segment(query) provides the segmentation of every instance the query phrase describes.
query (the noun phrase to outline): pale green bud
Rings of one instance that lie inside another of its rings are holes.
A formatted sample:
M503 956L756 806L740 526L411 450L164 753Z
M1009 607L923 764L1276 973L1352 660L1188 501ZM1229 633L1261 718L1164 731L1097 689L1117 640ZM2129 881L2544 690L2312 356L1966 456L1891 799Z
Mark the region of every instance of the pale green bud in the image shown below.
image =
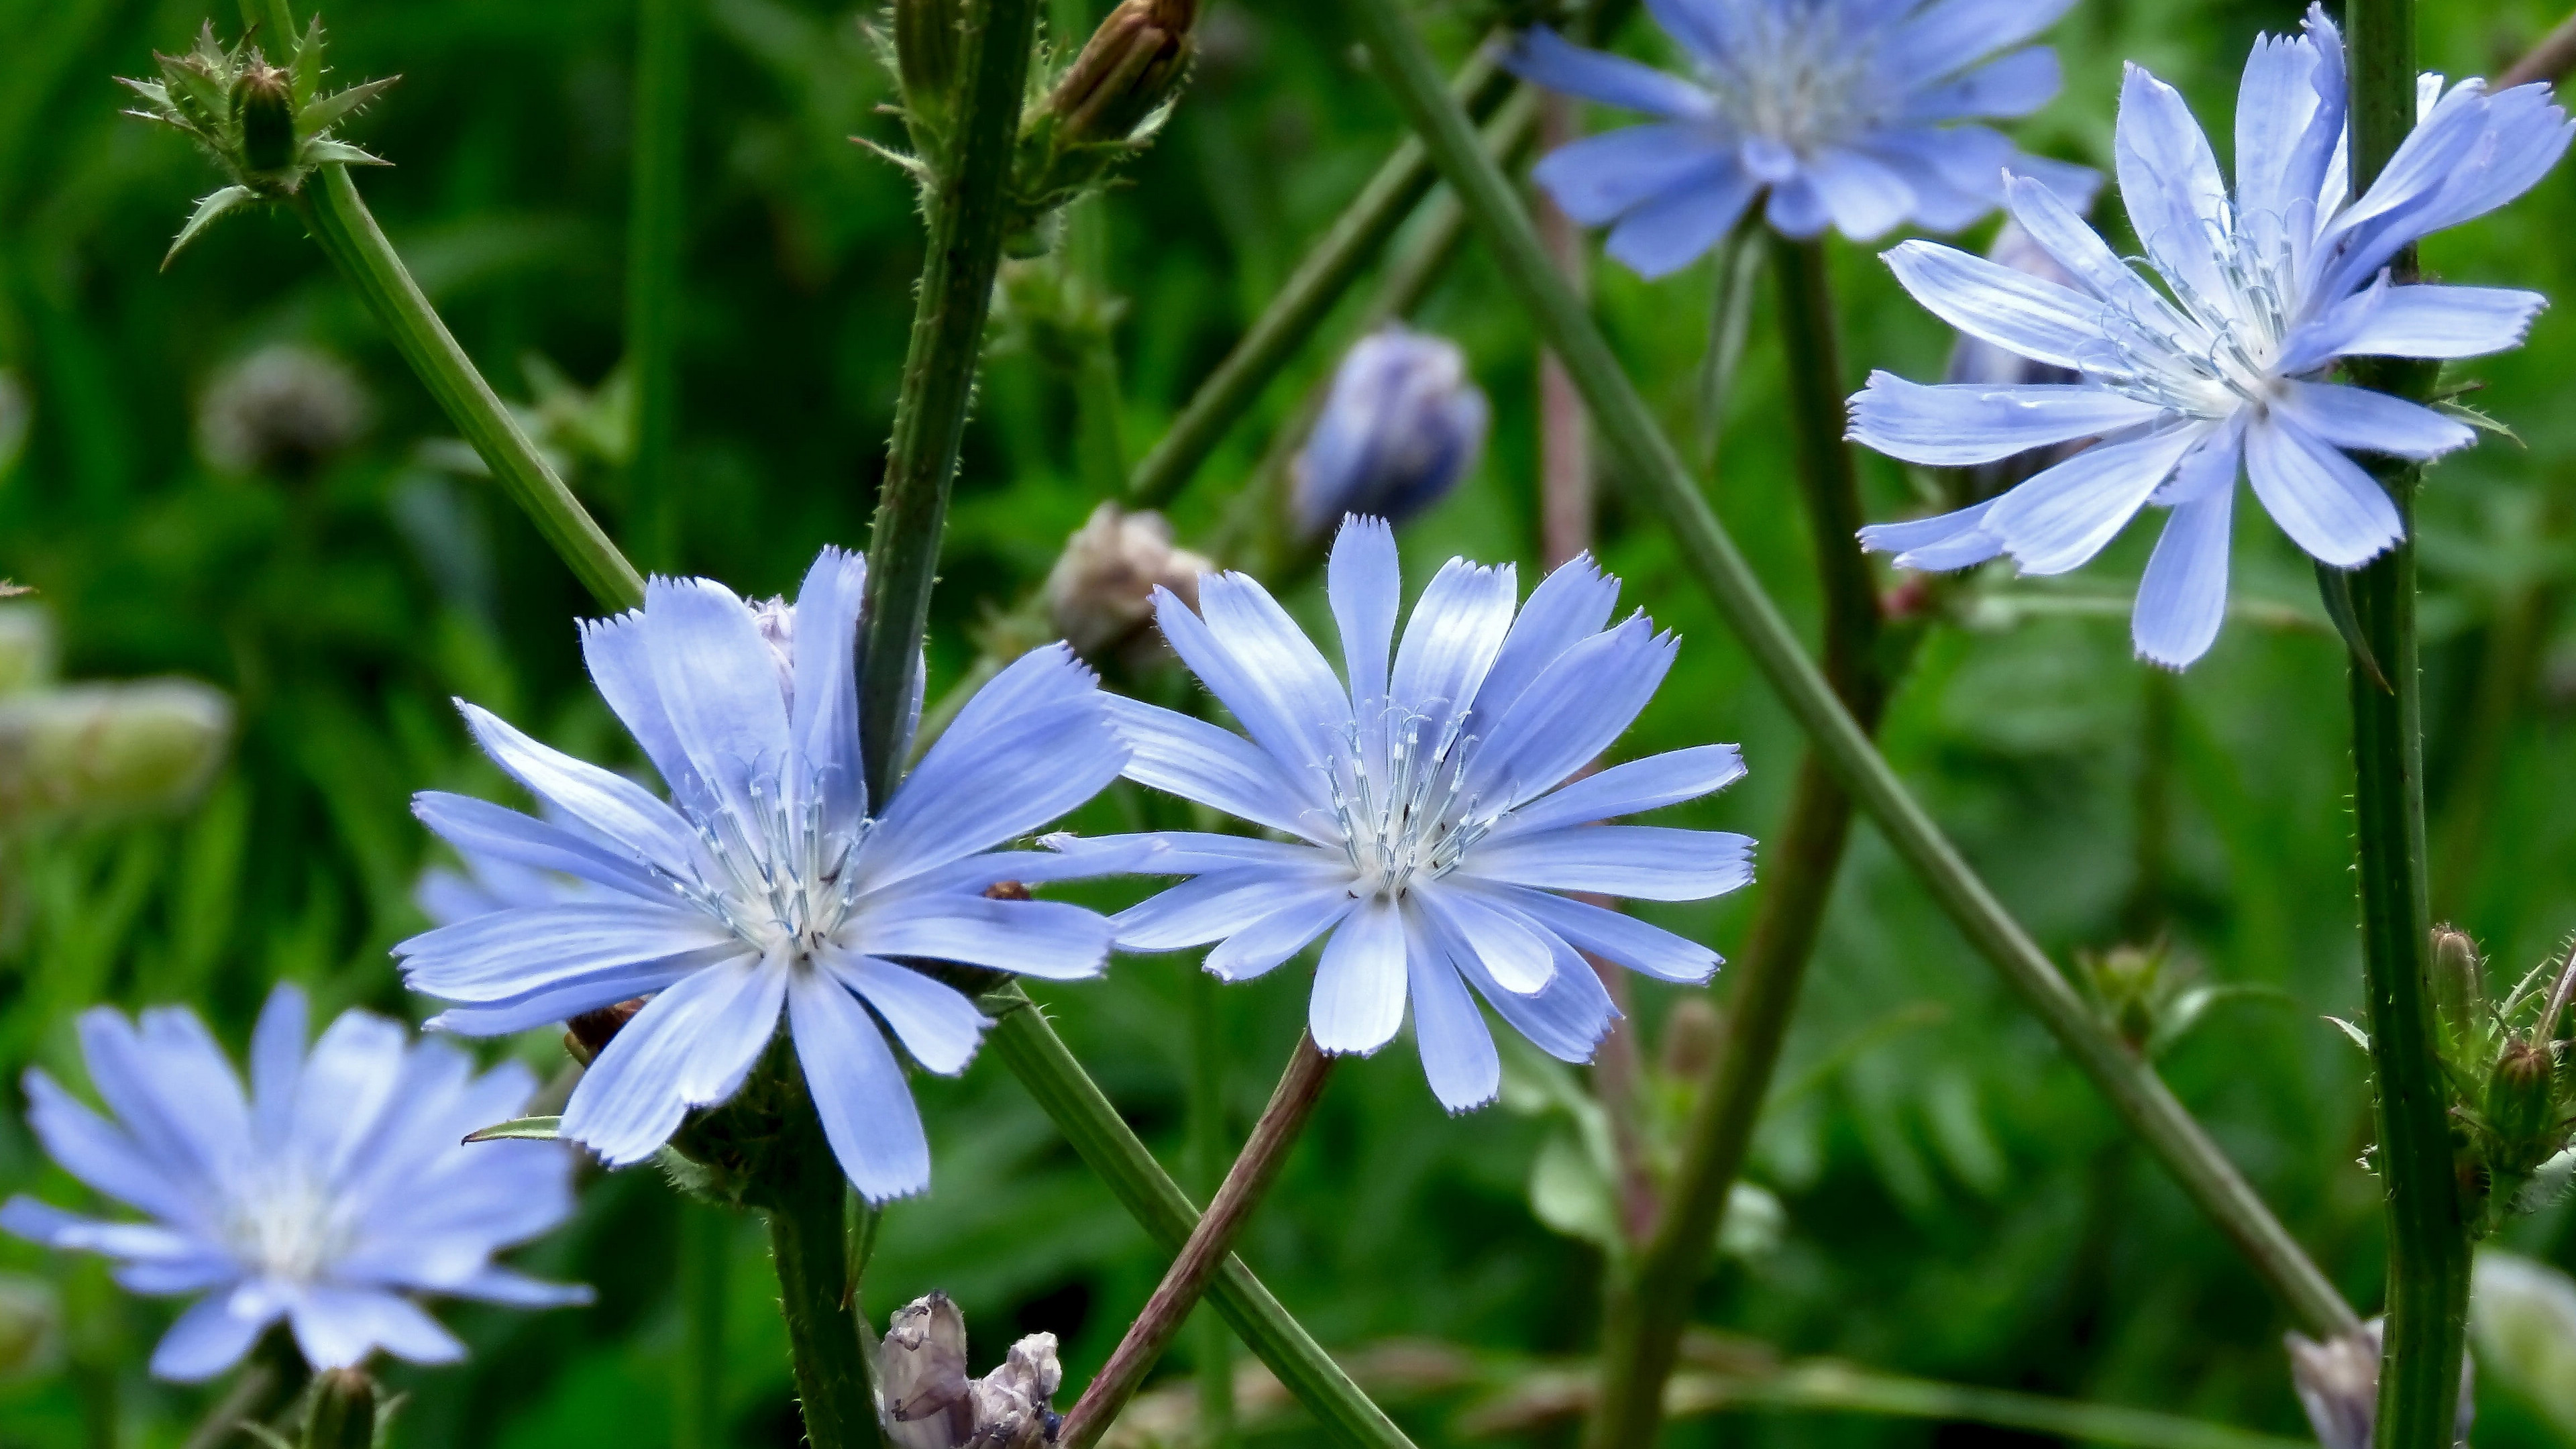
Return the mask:
M55 677L57 654L50 613L40 605L23 602L0 604L0 697L25 692L51 683Z
M168 812L195 799L224 757L232 726L232 705L222 693L200 683L173 679L130 684L90 685L0 699L0 825L63 819L86 821Z
M323 1371L315 1381L302 1449L373 1449L377 1419L377 1392L371 1377L361 1368L342 1368Z

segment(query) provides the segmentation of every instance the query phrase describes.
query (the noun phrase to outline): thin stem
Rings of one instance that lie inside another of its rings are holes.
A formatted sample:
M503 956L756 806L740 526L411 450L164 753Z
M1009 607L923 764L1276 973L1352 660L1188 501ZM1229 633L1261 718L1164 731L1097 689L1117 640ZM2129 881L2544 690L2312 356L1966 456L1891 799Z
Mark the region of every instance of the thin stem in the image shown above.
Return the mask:
M298 208L320 245L387 331L402 356L510 496L525 511L549 545L604 607L625 610L643 602L643 580L553 471L441 321L368 210L343 166L324 166L297 196Z
M1156 1242L1177 1254L1200 1221L1197 1209L1158 1164L1031 1001L1013 984L984 996L983 1006L997 1021L986 1040L1082 1157ZM1207 1287L1207 1296L1246 1345L1339 1443L1351 1449L1414 1449L1410 1440L1325 1352L1240 1260L1229 1255L1221 1261Z
M1183 985L1188 1018L1190 1065L1186 1112L1191 1188L1203 1197L1213 1197L1226 1172L1227 1142L1224 1105L1225 1047L1220 1016L1219 981L1192 962ZM1194 1315L1192 1328L1198 1397L1198 1443L1205 1449L1215 1449L1233 1440L1235 1416L1231 1336L1221 1316L1203 1307Z
M1733 1183L1741 1171L1815 944L1850 830L1853 803L1811 748L1799 766L1786 825L1767 855L1767 884L1747 944L1731 974L1735 983L1714 1070L1695 1108L1666 1213L1626 1283L1613 1293L1604 1328L1604 1388L1587 1440L1598 1449L1653 1443L1692 1296L1703 1274ZM1874 730L1887 691L1880 653L1881 612L1875 582L1856 541L1861 515L1855 466L1841 426L1845 388L1825 254L1820 241L1792 241L1765 230L1777 274L1793 448L1814 542L1824 608L1825 674L1861 729Z
M800 1102L804 1109L791 1124L806 1141L789 1168L765 1186L773 1197L766 1212L800 1408L812 1449L859 1449L882 1441L847 1277L845 1201L849 1186L823 1138L809 1102Z
M1820 759L1874 821L1975 948L1989 959L2118 1111L2307 1328L2341 1332L2356 1323L2348 1306L2164 1085L2101 1023L1906 789L1811 660L1708 504L1587 312L1554 273L1508 181L1478 147L1466 119L1442 92L1428 55L1402 15L1384 0L1348 0L1353 16L1396 97L1487 239L1503 274L1537 324L1543 341L1565 360L1621 466L1617 471L1660 514L1685 561L1807 734Z
M1058 1437L1059 1449L1088 1449L1112 1423L1182 1327L1255 1208L1266 1195L1318 1102L1334 1061L1317 1049L1310 1035L1302 1033L1290 1061L1240 1155L1149 1301L1063 1422Z
M2373 468L2407 525L2404 541L2353 575L2350 592L2362 632L2390 687L2384 690L2358 667L2348 671L2356 778L2355 807L2365 977L2378 1116L2377 1168L2385 1186L2388 1221L2388 1315L2375 1442L2386 1449L2445 1449L2454 1441L2471 1262L2469 1227L2451 1140L2448 1095L2431 986L2412 502L2419 473L2411 464L2384 458ZM2370 184L2412 128L2415 115L2415 16L2411 0L2356 0L2346 11L2351 35L2352 141L2355 194ZM2423 365L2356 364L2355 379L2372 388L2422 398L2430 380ZM2391 262L2394 281L2414 279L2412 250Z
M860 653L860 734L871 799L884 801L905 769L919 660L950 490L973 392L982 338L1005 233L1012 220L1007 191L1035 31L1037 0L972 0L963 19L960 109L951 154L934 160L941 170L928 205L929 235L887 467L872 530Z
M677 532L675 472L678 429L678 341L687 186L686 140L689 40L694 0L638 0L626 304L626 350L634 411L630 470L632 534L638 553L652 565L674 568Z
M678 1271L681 1324L681 1362L675 1367L674 1449L722 1449L724 1442L724 1324L728 1291L727 1272L734 1217L730 1212L680 1196Z
M2491 89L2497 91L2536 81L2557 81L2572 67L2576 67L2576 14L2571 14L2496 78Z

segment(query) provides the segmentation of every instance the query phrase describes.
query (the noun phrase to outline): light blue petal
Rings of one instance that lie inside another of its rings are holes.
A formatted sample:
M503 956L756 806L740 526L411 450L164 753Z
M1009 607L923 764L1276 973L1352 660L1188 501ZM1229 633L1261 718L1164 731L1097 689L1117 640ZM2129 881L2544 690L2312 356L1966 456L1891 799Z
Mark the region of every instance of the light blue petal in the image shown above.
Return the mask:
M2449 359L2486 355L2519 346L2533 319L2548 303L2541 293L2511 289L2433 284L2410 284L2381 290L2359 324L2343 334L2336 351L2347 354ZM2360 294L2355 302L2374 294Z
M1231 732L1183 714L1121 696L1104 696L1115 730L1130 752L1124 772L1129 779L1260 825L1292 834L1311 835L1318 813L1329 808L1318 778L1291 776L1274 757Z
M1115 931L1107 919L1089 910L1062 902L993 900L979 895L942 894L899 895L865 902L837 942L846 949L870 955L953 961L1057 980L1085 979L1102 971Z
M2285 380L2272 405L2275 413L2286 415L2304 431L2337 448L2424 459L2474 444L2477 434L2465 424L2415 402L2384 393L2342 384Z
M1282 888L1303 894L1348 886L1351 870L1320 859L1291 873L1261 867L1215 870L1170 888L1112 917L1119 949L1130 951L1169 951L1204 944L1231 936L1280 909Z
M210 1244L196 1233L156 1224L103 1221L74 1214L22 1194L0 1205L0 1230L34 1243L64 1251L83 1251L132 1262L170 1265L193 1270L209 1256Z
M1619 581L1605 574L1587 553L1563 563L1540 582L1522 609L1478 692L1470 729L1483 732L1510 707L1534 679L1566 650L1603 629L1616 602Z
M649 868L631 856L622 856L557 826L477 798L437 791L422 791L413 797L413 813L423 824L468 857L487 857L537 870L567 874L653 902L668 903L676 898L671 884L654 876Z
M1624 58L1570 44L1546 26L1536 26L1519 34L1499 57L1505 68L1535 84L1601 103L1675 120L1704 119L1716 113L1715 101L1708 93L1684 80Z
M1702 186L1721 172L1735 170L1726 150L1702 125L1683 123L1649 123L1588 136L1557 148L1532 167L1531 176L1569 217L1586 226L1604 225L1643 205L1681 189Z
M1482 845L1472 851L1461 872L1486 881L1560 891L1580 891L1650 900L1700 900L1729 892L1750 881L1750 839L1733 833L1631 825L1595 825L1532 833Z
M561 1136L590 1147L609 1167L623 1166L648 1158L679 1126L692 1102L682 1082L702 1050L739 1046L739 1041L709 1040L710 1033L742 995L770 985L753 966L738 962L697 970L655 996L619 1030L586 1070L562 1113ZM803 973L791 973L791 980L805 980Z
M796 1049L829 1142L845 1174L868 1202L881 1203L920 1192L930 1185L929 1150L917 1110L900 1067L875 1022L843 986L819 973L796 973L790 983L789 1012Z
M2034 46L2005 55L1943 83L1918 91L1907 99L1899 118L1909 123L1970 118L2019 118L2036 112L2056 96L2062 84L2062 71L2054 49Z
M1342 646L1350 697L1356 704L1381 699L1387 694L1389 661L1401 594L1400 562L1391 527L1383 518L1347 517L1337 532L1327 565L1327 591ZM1294 833L1295 826L1272 821L1259 821Z
M1107 870L1088 872L1150 875L1185 874L1252 866L1295 872L1321 860L1343 860L1343 849L1338 843L1328 848L1250 837L1198 832L1173 831L1147 834L1080 838L1067 836L1051 837L1049 842L1078 861L1098 861L1111 867Z
M1393 663L1389 686L1390 703L1405 714L1405 727L1417 732L1416 748L1436 749L1450 720L1464 718L1511 628L1517 594L1515 570L1509 565L1483 568L1454 557L1436 574L1414 606Z
M1442 881L1420 881L1406 893L1414 910L1407 913L1428 924L1437 937L1451 946L1453 954L1473 955L1505 990L1527 995L1545 986L1554 969L1551 951L1540 935L1518 919L1469 892L1446 890Z
M30 1068L22 1081L29 1101L28 1124L49 1156L67 1172L96 1191L157 1217L181 1225L200 1221L202 1203L186 1182L176 1181L123 1130L91 1111L40 1069Z
M477 1272L473 1277L447 1290L457 1296L518 1308L531 1309L587 1305L594 1301L595 1293L587 1285L549 1282L500 1265L489 1265Z
M141 1032L114 1009L101 1006L82 1013L76 1022L93 1088L146 1155L175 1181L201 1191L216 1181L249 1150L247 1110L229 1068L200 1024L193 1033L166 1023L169 1014L186 1015L174 1008L144 1014Z
M234 1313L231 1293L218 1292L195 1304L180 1315L156 1346L149 1365L153 1377L184 1383L203 1382L224 1372L244 1357L261 1332L280 1315L273 1313L255 1316Z
M1918 240L1901 243L1882 255L1907 291L1924 306L1959 331L2040 362L2077 371L2105 351L2099 304L2070 289L1947 246Z
M698 1040L676 1072L676 1086L690 1107L725 1102L737 1091L775 1033L783 1010L786 981L792 969L781 947L764 957L732 960L707 967L699 974L712 978L708 1003L698 1018Z
M867 572L864 557L828 546L819 553L800 586L794 614L793 656L794 690L789 727L799 767L790 774L790 789L800 800L812 789L821 827L827 833L854 835L867 811L866 773L859 746L856 681L857 627Z
M1566 651L1539 676L1504 715L1490 725L1482 746L1467 766L1467 793L1494 808L1518 804L1551 790L1600 754L1630 725L1661 683L1677 652L1676 639L1654 633L1650 621L1639 615Z
M1514 1030L1556 1059L1574 1063L1590 1062L1602 1039L1620 1014L1591 966L1554 934L1542 932L1555 952L1555 968L1545 988L1526 995L1503 990L1472 956L1452 955L1450 964Z
M1670 275L1704 255L1737 225L1758 187L1728 156L1713 156L1661 194L1625 212L1605 242L1605 252L1649 281Z
M1447 953L1422 937L1423 925L1407 923L1417 938L1408 943L1406 966L1418 1050L1430 1089L1446 1110L1454 1115L1485 1106L1500 1094L1500 1062L1492 1037L1474 1000Z
M742 599L711 579L656 579L648 582L644 626L656 687L674 733L694 771L748 828L776 807L778 778L789 756L789 728L780 662Z
M1975 384L1919 385L1883 371L1875 371L1864 390L1851 399L1851 439L1893 457L1927 465L1960 466L1996 461L2031 449L2113 433L2155 420L2164 410L2157 405L2097 386L2045 384L2002 386Z
M1240 666L1248 683L1266 698L1268 712L1285 723L1294 738L1305 743L1312 761L1329 759L1352 721L1349 694L1315 646L1265 588L1245 574L1229 573L1202 578L1198 611L1210 633ZM1402 675L1401 647L1395 673Z
M1688 986L1706 982L1722 962L1716 952L1696 942L1605 907L1535 889L1470 880L1468 884L1578 948L1643 974Z
M1534 831L1595 822L1650 810L1713 793L1741 778L1746 771L1737 745L1713 744L1663 753L1609 767L1548 793L1513 810L1485 838L1490 841Z
M2180 323L2160 294L2122 260L2078 214L2059 191L2035 179L2016 176L2004 180L2005 201L2014 220L2077 283L2125 317L2151 323Z
M296 1087L301 1076L308 1033L307 1002L301 987L282 981L273 987L254 1028L249 1059L252 1105L257 1136L264 1148L274 1149L285 1141L291 1128Z
M342 1012L320 1033L297 1081L290 1129L291 1155L305 1170L321 1178L337 1178L379 1144L373 1127L396 1100L404 1078L409 1035L402 1025L369 1012L353 1009Z
M700 777L671 726L654 672L651 640L641 608L608 618L582 621L579 626L583 655L595 686L663 779L673 799L701 817L713 818L721 802L709 783Z
M1407 936L1401 908L1379 897L1360 902L1326 943L1315 978L1309 1013L1310 1030L1319 1049L1330 1054L1369 1054L1385 1044L1403 1024L1407 982Z
M2310 126L2330 113L2339 127L2341 109L2325 99L2315 85L2320 58L2314 41L2307 37L2258 36L2242 73L2235 120L2236 204L2241 226L2251 230L2265 218L2275 227L2285 219L2294 200L2315 201L2322 183L2323 153L2304 145Z
M1292 957L1319 936L1343 922L1360 904L1339 884L1278 893L1275 910L1239 930L1208 952L1203 969L1225 981L1238 982L1258 977Z
M1282 707L1276 693L1256 676L1263 661L1239 659L1189 606L1159 587L1156 593L1156 618L1165 638L1182 661L1233 715L1256 744L1276 758L1291 776L1315 776L1328 758L1313 721ZM1202 599L1215 576L1202 579ZM1247 579L1244 586L1255 589L1260 585Z
M2051 27L2071 6L2074 0L1937 0L1916 10L1892 32L1886 44L1900 76L1912 85L1949 76L1983 58L2021 44Z
M2234 489L2232 484L2178 505L2172 511L2139 586L2132 617L2133 644L2138 656L2175 671L2187 667L2210 649L2223 623L2228 595L2228 570Z
M2115 132L2115 161L2121 196L2136 232L2152 260L2169 280L2204 299L2222 299L2230 295L2214 251L2226 232L2228 205L2225 184L2205 135L2178 92L2139 67L2130 64L2125 75Z
M2276 523L2311 556L2336 568L2356 568L2404 538L2403 523L2381 486L2342 453L2294 425L2277 411L2248 427L2246 443L2247 474L2254 491Z
M1646 8L1660 27L1701 60L1714 61L1727 57L1741 41L1735 15L1726 0L1646 0Z
M712 951L730 955L750 950L731 931L701 911L602 901L518 909L488 914L412 937L393 947L409 987L463 1005L502 1003L618 972Z
M2033 476L2002 497L1984 520L1983 531L1999 537L2024 573L2042 575L2069 572L2089 561L2120 532L2186 454L2208 434L2210 424L2167 427L2132 438L2099 443Z
M1997 500L1990 499L1960 510L1930 518L1864 526L1857 535L1864 550L1895 554L1895 566L1908 569L1935 570L1962 568L1986 562L2003 552L2003 539L1983 526Z
M1904 221L1917 203L1917 193L1911 184L1893 168L1857 149L1838 147L1826 149L1815 158L1806 173L1838 231L1854 241L1872 241Z
M992 1024L964 994L913 969L881 959L825 950L816 959L845 987L860 994L885 1020L908 1052L927 1070L944 1076L962 1072L976 1053L984 1028Z
M290 1315L294 1337L305 1358L316 1370L357 1367L379 1348L398 1358L421 1365L460 1362L465 1356L465 1346L417 1305L396 1294L366 1289L314 1287L303 1292Z
M672 808L632 781L542 745L483 709L462 700L455 701L478 743L503 771L534 794L672 876L693 878L700 848L694 831Z
M685 956L674 962L659 963L528 995L500 1005L451 1006L425 1021L424 1029L471 1037L507 1035L565 1021L580 1014L657 992L720 958Z
M1829 224L1831 216L1820 193L1803 174L1772 184L1764 218L1774 230L1792 239L1805 240L1819 235Z

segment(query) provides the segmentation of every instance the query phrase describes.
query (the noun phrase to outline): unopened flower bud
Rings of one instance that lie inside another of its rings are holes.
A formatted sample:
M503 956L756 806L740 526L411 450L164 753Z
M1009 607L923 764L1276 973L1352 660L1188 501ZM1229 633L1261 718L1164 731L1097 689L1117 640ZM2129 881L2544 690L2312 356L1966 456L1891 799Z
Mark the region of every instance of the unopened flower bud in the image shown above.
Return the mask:
M2485 1111L2489 1125L2505 1144L2539 1148L2532 1156L2545 1156L2560 1145L2557 1139L2558 1114L2555 1104L2556 1053L2547 1042L2518 1037L2508 1040L2496 1058L2489 1081Z
M1293 505L1299 529L1308 537L1321 537L1349 514L1371 515L1398 523L1437 502L1474 466L1484 443L1490 416L1486 399L1469 378L1463 352L1448 340L1392 325L1357 342L1337 369L1324 410L1293 466Z
M2483 1023L2490 1014L2480 955L2473 939L2454 926L2436 926L2431 939L2431 970L2437 1010L2451 1041L2463 1045L2477 1040Z
M40 605L22 602L0 605L0 695L17 694L53 682L57 660L54 634L49 612Z
M373 1379L361 1368L340 1368L323 1371L316 1379L302 1449L370 1449L374 1443L377 1400Z
M1705 1077L1717 1059L1723 1033L1723 1021L1717 1008L1702 995L1689 995L1674 1004L1665 1017L1661 1047L1663 1073L1679 1082L1696 1082Z
M63 1318L59 1294L46 1280L19 1274L0 1274L0 1383L34 1377L50 1369L61 1358Z
M41 818L94 820L176 809L194 799L222 759L231 733L232 711L227 697L207 686L180 679L125 685L90 685L0 699L0 825Z
M202 396L197 419L198 446L206 461L220 472L300 479L311 476L362 438L373 422L374 402L354 371L331 355L303 345L283 343L264 347L218 373Z
M1080 655L1096 662L1140 635L1153 616L1155 588L1166 588L1195 608L1199 577L1215 567L1206 557L1172 545L1170 525L1154 512L1125 513L1116 502L1102 502L1072 536L1047 577L1043 593L1054 629Z
M232 92L235 122L240 132L244 168L258 176L273 176L284 172L293 164L296 144L295 110L289 73L269 64L256 50L236 78Z
M635 998L577 1014L566 1021L565 1047L569 1054L586 1066L604 1051L620 1030L642 1010L646 1003L643 998Z
M894 1312L878 1348L878 1376L886 1438L898 1449L956 1449L973 1436L975 1425L972 1386L966 1375L966 1329L960 1309L942 1292L933 1292Z
M1185 73L1192 51L1191 31L1197 15L1197 0L1121 0L1059 79L1044 106L1056 119L1058 140L1065 145L1126 140L1174 94Z
M2385 1319L2372 1319L2355 1332L2318 1343L2292 1331L2286 1337L2296 1391L2322 1449L2372 1449L2383 1348ZM2464 1358L2454 1442L2466 1445L2474 1411L2470 1366Z
M964 7L957 0L893 0L893 40L905 105L918 117L935 121L944 116L952 99L959 71L962 47L961 21Z

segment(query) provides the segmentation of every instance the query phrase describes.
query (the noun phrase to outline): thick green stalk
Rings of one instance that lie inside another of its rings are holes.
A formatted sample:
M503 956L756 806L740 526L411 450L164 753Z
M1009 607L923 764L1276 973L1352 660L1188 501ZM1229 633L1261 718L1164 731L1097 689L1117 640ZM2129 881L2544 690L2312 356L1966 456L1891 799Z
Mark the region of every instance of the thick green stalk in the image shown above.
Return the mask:
M724 1321L728 1293L727 1270L735 1217L731 1212L681 1196L677 1201L679 1216L678 1282L681 1317L681 1362L675 1367L674 1449L722 1449L727 1437L724 1431Z
M949 494L973 393L982 340L1004 236L1013 221L1007 190L1035 33L1037 0L972 0L964 14L958 120L947 156L931 158L939 173L928 204L929 234L886 470L871 535L860 663L861 744L871 799L887 799L907 760L915 683Z
M1784 830L1765 854L1765 887L1747 943L1731 973L1734 982L1714 1070L1696 1105L1662 1219L1628 1276L1610 1293L1604 1327L1603 1390L1586 1435L1592 1449L1652 1444L1662 1420L1665 1386L1734 1181L1742 1167L1819 932L1851 826L1853 803L1812 749L1800 763ZM1876 584L1855 537L1862 520L1854 462L1841 425L1845 387L1822 242L1785 240L1766 230L1778 278L1791 429L1803 499L1814 538L1823 600L1825 675L1861 729L1874 730L1887 691L1880 653L1881 613Z
M626 356L634 408L630 485L633 546L650 566L676 568L677 499L674 481L678 430L678 339L682 284L682 251L687 200L686 141L689 41L694 0L638 0L626 296Z
M857 1449L882 1443L854 1308L848 1291L845 1206L848 1184L814 1120L810 1103L799 1102L805 1109L791 1127L807 1140L786 1170L764 1188L774 1197L766 1211L798 1398L809 1442L813 1449Z
M984 997L985 1007L998 1020L986 1039L1077 1151L1160 1246L1177 1254L1199 1222L1200 1212L1164 1171L1076 1060L1035 1005L1012 984ZM1238 1258L1227 1255L1208 1286L1208 1297L1241 1339L1338 1442L1350 1449L1414 1449L1409 1438L1351 1380Z
M1400 104L1487 239L1503 274L1581 389L1622 476L1658 512L1692 570L1810 739L1811 746L1980 953L1990 960L2133 1130L2159 1155L2187 1192L2311 1331L2344 1332L2356 1323L2349 1307L2160 1080L2102 1024L1916 801L1812 662L1712 510L1589 315L1551 267L1510 183L1477 145L1468 120L1443 92L1429 56L1403 16L1386 0L1348 0L1354 19Z
M446 328L371 215L343 166L323 166L297 196L299 210L322 248L389 333L395 347L510 496L524 510L551 547L604 607L622 610L642 603L644 581L552 470Z
M2407 539L2353 575L2350 592L2362 632L2390 687L2384 689L2359 667L2348 671L2356 778L2355 807L2364 962L2379 1130L2376 1164L2385 1188L2388 1219L2388 1318L2375 1440L2384 1449L2446 1449L2454 1440L2472 1248L2455 1161L2428 960L2430 923L2425 849L2412 500L2418 477L2415 467L2390 458L2373 468L2407 522ZM2348 7L2353 164L2356 194L2376 177L2414 125L2416 75L2413 0L2356 0ZM2421 398L2430 379L2421 365L2378 363L2355 366L2356 379L2367 386ZM2412 280L2412 250L2393 261L2394 280Z

